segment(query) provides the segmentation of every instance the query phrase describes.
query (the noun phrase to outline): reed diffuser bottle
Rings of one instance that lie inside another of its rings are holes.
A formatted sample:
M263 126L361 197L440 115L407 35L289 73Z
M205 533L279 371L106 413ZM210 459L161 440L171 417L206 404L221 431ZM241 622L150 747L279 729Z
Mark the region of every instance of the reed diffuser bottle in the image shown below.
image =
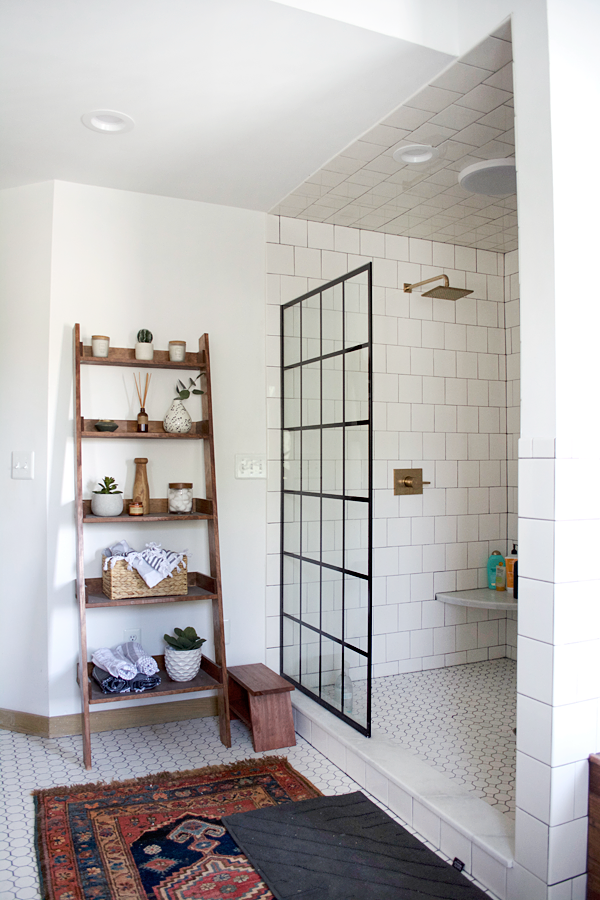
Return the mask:
M149 430L149 419L145 409L145 405L148 393L151 376L151 374L146 373L143 395L142 392L142 385L141 372L139 375L139 382L135 372L134 374L134 378L139 401L140 403L140 410L137 417L137 433L147 433Z

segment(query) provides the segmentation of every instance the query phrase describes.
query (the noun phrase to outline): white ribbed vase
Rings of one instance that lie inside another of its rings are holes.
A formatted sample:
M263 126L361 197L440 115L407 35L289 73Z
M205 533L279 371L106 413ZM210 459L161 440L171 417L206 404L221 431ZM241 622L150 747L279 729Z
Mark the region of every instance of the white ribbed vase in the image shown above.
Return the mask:
M192 427L192 418L180 399L175 399L165 416L164 421L164 428L167 433L188 433Z
M202 652L201 648L193 650L177 650L166 644L164 657L166 670L171 680L178 682L185 682L193 679L197 674L200 668L201 662Z

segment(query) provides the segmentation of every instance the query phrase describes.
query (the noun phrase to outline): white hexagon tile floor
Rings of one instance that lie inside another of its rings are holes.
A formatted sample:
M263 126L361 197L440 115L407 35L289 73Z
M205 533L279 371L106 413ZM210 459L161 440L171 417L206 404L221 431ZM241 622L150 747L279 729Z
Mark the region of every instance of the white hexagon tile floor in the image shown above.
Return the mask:
M2 781L0 796L0 900L41 900L34 846L34 811L31 791L36 788L126 779L164 771L175 771L210 765L226 764L241 759L266 755L253 753L248 730L239 722L232 722L232 746L229 750L220 743L216 718L213 717L102 733L92 735L93 768L89 773L83 769L81 759L81 738L77 736L47 739L0 730L0 770ZM326 795L336 795L361 789L358 785L299 736L297 746L273 752L288 757L290 763ZM412 833L417 833L372 796L371 799ZM495 897L473 879L467 876L491 898ZM435 853L450 862L442 853Z
M500 811L514 819L515 799L516 739L513 729L516 724L516 662L507 658L493 660L372 679L372 728L410 748L420 757L472 791ZM365 682L355 682L353 686L353 715L359 722L364 720L366 704Z

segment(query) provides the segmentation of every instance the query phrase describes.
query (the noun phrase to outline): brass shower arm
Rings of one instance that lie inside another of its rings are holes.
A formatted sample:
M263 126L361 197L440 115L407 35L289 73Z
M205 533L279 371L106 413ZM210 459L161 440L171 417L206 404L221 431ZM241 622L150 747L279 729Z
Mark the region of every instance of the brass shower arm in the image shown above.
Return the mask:
M404 292L411 293L412 289L441 279L445 280L444 281L444 287L449 288L449 280L447 275L442 274L427 279L423 281L412 284L404 283L403 290Z

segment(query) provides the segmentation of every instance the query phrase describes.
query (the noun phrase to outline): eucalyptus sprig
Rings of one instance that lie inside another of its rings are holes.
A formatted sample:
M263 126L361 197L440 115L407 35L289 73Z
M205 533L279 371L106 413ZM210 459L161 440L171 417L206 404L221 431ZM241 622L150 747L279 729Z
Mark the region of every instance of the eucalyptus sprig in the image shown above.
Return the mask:
M175 389L177 394L177 398L181 400L189 399L190 394L200 395L205 393L195 386L203 374L202 372L194 379L190 378L188 387L187 388L181 380L178 381Z

